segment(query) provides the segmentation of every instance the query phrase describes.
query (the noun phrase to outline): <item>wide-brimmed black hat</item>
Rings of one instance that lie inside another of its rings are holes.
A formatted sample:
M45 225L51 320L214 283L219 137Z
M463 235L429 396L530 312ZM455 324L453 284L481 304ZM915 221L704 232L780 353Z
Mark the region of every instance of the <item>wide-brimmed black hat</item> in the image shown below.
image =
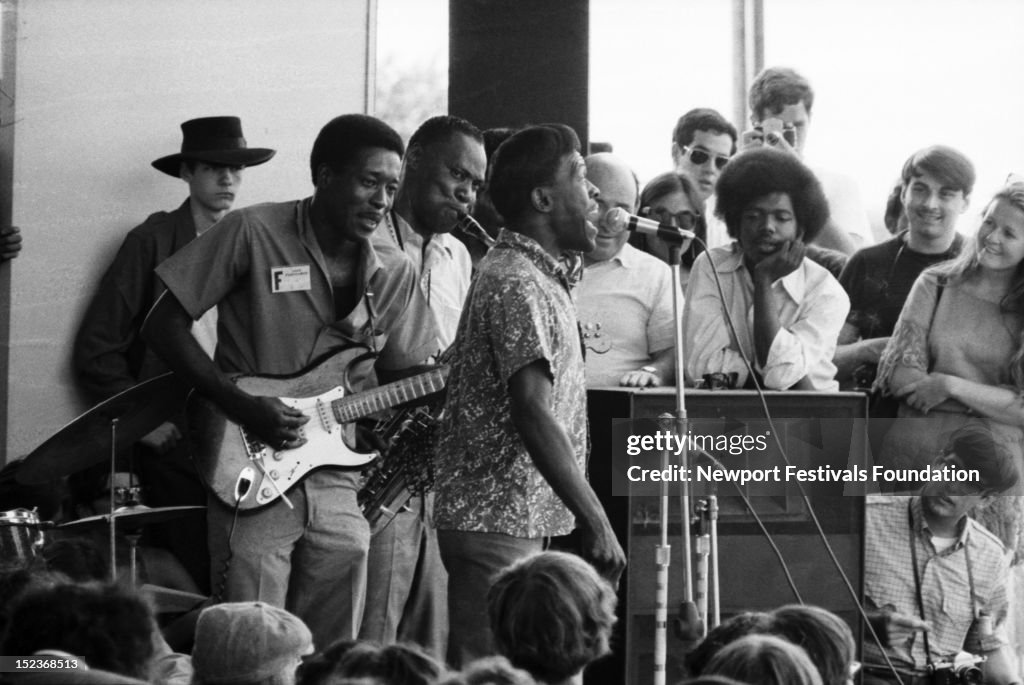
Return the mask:
M248 148L242 133L240 118L232 116L220 116L193 119L182 123L183 140L180 152L160 158L152 162L152 166L166 174L176 177L180 176L180 165L182 161L199 161L211 164L230 166L255 166L269 161L276 153L274 149L258 148Z

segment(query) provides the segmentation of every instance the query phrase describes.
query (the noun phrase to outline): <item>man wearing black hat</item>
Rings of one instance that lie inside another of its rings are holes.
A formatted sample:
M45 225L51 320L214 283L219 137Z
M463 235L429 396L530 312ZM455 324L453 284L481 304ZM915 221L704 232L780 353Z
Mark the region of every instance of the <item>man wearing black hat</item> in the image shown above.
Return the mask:
M104 275L81 324L74 346L74 366L78 385L92 403L97 403L169 370L141 339L140 330L145 316L163 289L152 270L162 261L209 228L231 208L240 187L244 167L262 164L274 157L275 150L247 147L238 117L220 116L193 119L182 124L183 140L180 152L153 161L153 168L187 182L190 196L174 211L155 213L129 232L110 267ZM148 452L136 463L145 491L146 503L152 506L205 504L205 494L184 449L176 446L182 435L178 423L168 420L139 441ZM177 522L159 527L154 536L180 558L201 589L208 586L208 558L204 546L194 543L205 536L205 526L199 521L188 525ZM211 356L216 343L216 309L193 328L193 333Z

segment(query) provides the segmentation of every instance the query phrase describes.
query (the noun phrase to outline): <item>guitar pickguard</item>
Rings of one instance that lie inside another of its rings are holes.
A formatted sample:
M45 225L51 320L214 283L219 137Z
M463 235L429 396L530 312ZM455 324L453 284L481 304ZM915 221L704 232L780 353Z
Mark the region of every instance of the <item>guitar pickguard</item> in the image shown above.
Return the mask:
M377 452L359 453L354 450L354 421L378 411L443 389L447 370L442 368L355 394L348 394L343 386L337 385L351 364L365 356L360 348L341 351L296 376L240 376L234 379L239 388L251 395L276 397L286 404L299 410L311 419L299 430L305 443L296 448L277 450L226 417L217 406L196 393L191 396L188 405L189 431L197 469L212 493L226 505L244 510L266 506L283 496L313 470L323 467L360 467L378 457Z
M377 452L356 453L346 441L346 426L334 420L330 410L330 402L345 396L344 388L338 387L316 397L310 398L278 398L284 403L303 412L311 420L299 429L300 437L307 442L299 447L283 450L277 450L267 445L240 426L238 428L248 459L256 468L258 475L255 487L247 495L255 494L255 506L260 507L270 503L294 486L312 470L322 466L362 466L376 458Z

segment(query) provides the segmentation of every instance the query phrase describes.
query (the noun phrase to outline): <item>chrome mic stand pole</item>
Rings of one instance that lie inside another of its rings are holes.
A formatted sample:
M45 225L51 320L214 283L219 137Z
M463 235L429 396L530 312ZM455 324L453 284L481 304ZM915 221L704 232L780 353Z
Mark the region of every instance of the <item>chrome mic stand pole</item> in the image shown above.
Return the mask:
M674 418L674 431L681 441L680 472L685 477L681 482L682 492L680 496L682 509L684 598L685 602L692 604L693 598L691 545L689 536L690 520L690 491L688 481L689 463L684 385L684 358L682 328L682 298L680 265L682 248L681 241L670 246L670 265L672 273L674 322L675 327L676 399L676 412ZM671 549L668 543L669 511L669 491L667 482L662 480L661 489L660 526L661 530L660 544L656 549L656 562L657 568L654 661L654 685L666 685L667 646L668 584ZM663 470L668 467L668 449L663 454Z
M711 569L711 574L710 578L713 613L707 624L710 628L716 627L721 623L720 608L720 585L717 526L719 511L717 496L713 494L708 497L709 535L709 546Z
M696 551L697 557L696 580L696 601L698 617L708 617L709 601L709 584L708 580L710 548L710 532L709 528L710 504L707 498L699 498L695 505L695 514L697 519L696 534Z

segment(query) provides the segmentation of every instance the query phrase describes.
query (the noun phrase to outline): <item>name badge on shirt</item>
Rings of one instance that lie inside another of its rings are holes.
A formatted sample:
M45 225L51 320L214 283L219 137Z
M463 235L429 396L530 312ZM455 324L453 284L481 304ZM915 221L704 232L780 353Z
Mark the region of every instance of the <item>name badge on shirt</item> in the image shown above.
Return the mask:
M311 289L310 270L309 265L302 265L298 266L271 267L271 288L273 293L279 293L299 291L306 291Z

